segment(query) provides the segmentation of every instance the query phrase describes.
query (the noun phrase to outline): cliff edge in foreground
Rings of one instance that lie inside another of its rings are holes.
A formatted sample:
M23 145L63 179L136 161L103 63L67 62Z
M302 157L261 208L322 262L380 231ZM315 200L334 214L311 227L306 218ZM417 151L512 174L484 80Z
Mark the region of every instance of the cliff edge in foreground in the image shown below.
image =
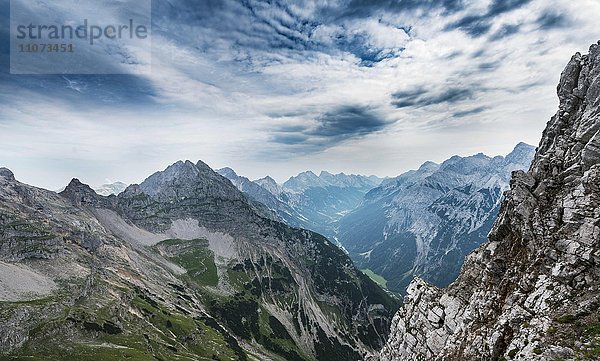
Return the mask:
M548 123L529 172L515 171L488 242L469 255L457 280L446 289L438 289L417 278L410 284L404 305L394 318L390 338L381 353L381 360L538 360L597 359L600 355L600 294L599 290L600 266L600 42L591 46L588 55L575 54L563 72L557 90L560 103L558 112Z

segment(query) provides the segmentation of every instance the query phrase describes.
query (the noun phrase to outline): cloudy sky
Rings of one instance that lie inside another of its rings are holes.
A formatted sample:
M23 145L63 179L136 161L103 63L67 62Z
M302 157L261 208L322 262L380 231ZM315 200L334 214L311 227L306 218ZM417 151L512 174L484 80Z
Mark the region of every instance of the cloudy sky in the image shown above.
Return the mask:
M490 155L507 154L520 140L537 146L543 128L557 107L555 88L561 72L571 55L600 40L600 2L596 0L439 0L325 0L321 1L245 0L155 0L153 4L152 72L145 75L60 75L30 76L9 74L9 0L0 0L0 66L0 166L10 167L22 181L52 189L60 188L74 176L94 186L110 181L140 182L148 175L180 159L202 160L215 168L228 166L253 179L269 174L280 181L303 170L372 174L393 177L428 160L442 161L455 154L466 155L482 152Z

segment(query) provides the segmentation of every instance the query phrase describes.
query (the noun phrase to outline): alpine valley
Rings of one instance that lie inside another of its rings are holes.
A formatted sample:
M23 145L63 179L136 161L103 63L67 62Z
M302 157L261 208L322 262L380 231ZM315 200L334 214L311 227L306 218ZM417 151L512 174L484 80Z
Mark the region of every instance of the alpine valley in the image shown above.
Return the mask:
M502 193L507 189L512 171L528 169L535 151L534 147L520 142L507 157L497 156L492 158L482 154L466 157L455 156L440 164L426 162L417 170L407 172L395 178L382 179L371 177L323 172L318 176L310 171L304 172L280 185L269 177L253 181L238 175L230 167L216 171L229 179L246 195L270 209L274 217L292 226L306 228L325 235L345 250L359 267L391 291L402 293L414 276L419 276L439 286L445 286L456 278L466 255L485 241L498 212Z

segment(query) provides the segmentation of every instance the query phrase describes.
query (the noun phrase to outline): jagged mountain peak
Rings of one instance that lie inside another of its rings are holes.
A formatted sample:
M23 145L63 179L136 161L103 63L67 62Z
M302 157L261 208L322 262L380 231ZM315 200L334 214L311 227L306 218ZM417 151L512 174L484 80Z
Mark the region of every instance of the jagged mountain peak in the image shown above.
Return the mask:
M255 180L255 182L259 183L275 185L278 185L277 181L271 177L269 176L265 176L265 177Z
M195 163L189 160L184 161L180 160L169 166L163 171L166 174L179 175L184 176L189 174L193 174L197 175L204 172L213 173L213 170L205 163L199 160Z
M535 150L536 147L532 145L528 144L524 142L520 142L514 147L513 151L524 150L530 151L531 149Z
M344 172L335 173L335 174L325 170L324 170L319 173L319 178L324 179L347 179L360 178L362 177L366 179L369 179L369 177L356 174L347 174Z
M295 191L302 191L308 188L312 187L316 187L325 186L326 182L324 181L312 171L308 170L298 174L297 176L293 176L288 179L283 185L284 188Z
M0 167L0 176L5 178L9 180L15 180L15 178L14 174L10 169L2 167L1 169Z
M267 190L268 192L275 196L279 196L284 192L283 188L279 183L278 185L277 181L269 176L260 179L258 179L253 182Z
M170 170L177 172L183 172L190 171L197 174L199 170L199 168L194 163L189 160L184 160L186 161L179 161L168 167L167 166L166 173Z
M72 203L77 206L88 205L98 206L99 205L104 205L108 203L115 197L114 195L109 198L107 198L97 194L90 186L81 182L78 178L73 178L67 186L63 191L59 193L60 196L67 199Z
M514 148L505 158L506 162L511 163L516 163L520 164L524 162L530 162L532 158L533 154L535 154L535 147L530 145L523 142L518 143Z
M196 164L195 165L198 170L212 173L214 172L212 168L207 164L202 161L203 160L198 160Z
M313 171L309 170L302 172L298 174L298 177L305 177L316 178L318 177Z
M440 169L446 171L471 172L477 170L481 166L486 166L489 162L491 158L483 153L482 152L469 156L464 157L456 155L445 161L440 165Z
M475 154L464 157L457 155L452 156L441 164L442 168L451 165L459 164L474 163L479 163L487 161L492 158L481 152Z
M228 167L223 167L225 168L217 169L216 171L217 173L222 175L226 177L227 178L234 177L238 177L238 175L232 168Z
M188 160L184 161L180 160L170 165L162 171L155 172L155 173L146 179L157 178L169 179L174 180L183 178L194 177L198 175L199 171L195 164Z
M67 186L63 192L68 192L66 193L73 192L84 192L92 194L96 194L96 192L88 185L82 182L77 178L73 178Z
M352 188L360 189L365 192L379 185L383 180L375 176L366 176L354 174L347 174L342 172L335 174L324 170L317 176L313 171L306 171L292 177L283 184L283 188L297 192L301 192L311 188L322 187L329 187Z
M418 170L419 171L425 172L429 171L433 171L438 169L440 165L432 161L427 161L421 165Z

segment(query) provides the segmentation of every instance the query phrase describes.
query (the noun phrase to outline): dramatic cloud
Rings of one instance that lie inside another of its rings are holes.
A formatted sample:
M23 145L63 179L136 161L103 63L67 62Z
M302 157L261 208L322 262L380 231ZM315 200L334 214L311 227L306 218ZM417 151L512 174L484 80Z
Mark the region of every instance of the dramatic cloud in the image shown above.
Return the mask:
M152 74L144 75L100 76L45 75L29 76L9 75L9 0L0 1L0 166L11 167L22 180L56 189L75 175L97 186L109 178L133 183L179 159L202 159L215 167L232 166L238 173L256 178L269 174L281 180L304 169L396 175L427 160L441 161L452 155L485 152L491 155L507 153L520 141L536 143L546 122L556 108L555 86L563 66L575 51L585 52L600 36L597 20L600 4L597 0L472 0L331 0L325 1L153 0Z
M505 24L489 38L493 41L495 40L499 40L510 36L518 33L520 29L520 25L517 25Z
M354 18L361 18L370 17L382 12L390 12L394 13L418 10L430 11L438 9L442 9L446 12L454 12L464 8L464 0L352 0L348 2L343 1L337 2L333 2L333 4L326 8L325 13L336 19L349 17Z
M312 135L326 137L331 137L345 139L350 137L366 135L376 131L382 130L390 122L387 122L367 108L358 106L343 106L331 112L325 113L319 118L317 127L308 134Z

